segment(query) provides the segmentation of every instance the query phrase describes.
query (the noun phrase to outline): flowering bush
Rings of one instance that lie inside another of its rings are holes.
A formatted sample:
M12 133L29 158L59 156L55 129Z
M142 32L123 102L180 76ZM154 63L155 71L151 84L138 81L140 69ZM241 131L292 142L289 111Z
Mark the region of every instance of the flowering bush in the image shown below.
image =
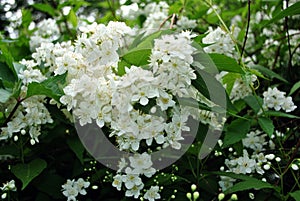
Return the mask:
M1 200L147 200L151 201L158 200L293 200L300 201L299 106L300 31L298 26L300 2L292 1L244 1L206 0L160 1L138 0L97 2L89 0L71 1L60 0L46 1L31 0L17 1L1 0L0 67L0 132Z

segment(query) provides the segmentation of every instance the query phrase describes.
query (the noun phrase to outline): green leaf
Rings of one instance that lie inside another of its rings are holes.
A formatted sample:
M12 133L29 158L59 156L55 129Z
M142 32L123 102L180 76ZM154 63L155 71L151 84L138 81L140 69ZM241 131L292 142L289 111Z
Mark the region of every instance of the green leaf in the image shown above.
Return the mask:
M10 69L14 74L15 77L17 77L16 71L15 70L13 64L14 59L6 44L0 43L0 49L2 54L0 54L0 57L3 57L4 59L4 60Z
M151 49L135 49L122 56L125 61L126 62L136 66L142 66L148 64L148 61L150 57L151 51Z
M236 73L228 73L222 77L222 83L225 84L226 84L226 89L228 94L230 94L234 85L234 84L236 80L236 79L241 78L240 74Z
M22 9L22 25L27 28L30 24L32 20L32 16L30 10L24 9Z
M223 147L228 147L228 146L240 141L241 140L243 139L250 130L251 122L250 120L241 119L237 119L233 121L232 121L230 125L227 128L225 134L224 140Z
M272 133L273 135L274 130L275 126L274 128L273 121L271 119L264 117L259 117L258 120L258 122L263 131L266 132L271 138Z
M235 184L231 187L227 189L224 193L226 194L230 194L235 192L248 190L253 189L258 190L262 189L269 188L273 189L274 187L270 184L266 182L259 180L255 180L249 179L251 180L246 180Z
M35 9L36 9L43 12L47 13L52 16L55 16L56 15L56 11L55 10L52 6L48 4L37 3L32 5Z
M265 26L277 21L286 17L289 16L299 15L300 13L300 2L296 2L296 3L282 11L276 15L270 20L262 26Z
M286 83L288 83L288 81L276 73L269 69L259 65L253 65L255 66L251 66L251 68L255 69L262 73L266 76L270 78L275 78Z
M227 189L224 193L226 194L230 194L236 192L245 190L256 189L271 188L277 191L278 191L278 187L275 187L271 185L272 184L260 180L250 176L241 174L236 174L231 172L209 171L211 172L207 172L207 174L213 174L222 176L226 176L232 178L242 180L241 182L237 183L233 186Z
M198 79L192 80L192 85L202 94L207 98L216 104L222 107L223 108L233 112L237 110L236 109L231 102L224 88L220 82L215 79L215 77L204 71L199 69L195 72L197 76L197 78Z
M142 66L148 64L149 58L154 44L154 40L164 34L168 34L174 32L170 30L162 30L164 31L159 31L152 34L146 37L138 36L131 46L130 50L123 55L122 54L121 59L125 61L128 65L129 64L137 66Z
M67 141L67 143L69 147L75 154L81 163L82 164L84 163L83 158L83 154L85 149L82 144L80 140L77 138L68 138Z
M300 201L300 190L299 190L289 193L291 197L293 197L296 201Z
M5 87L6 82L7 83L12 83L16 80L15 79L14 75L11 69L4 63L0 63L0 81L1 79Z
M4 89L0 89L0 103L4 103L8 101L12 94L12 93Z
M62 88L63 84L64 86L66 76L66 72L65 74L52 77L40 83L34 82L33 82L28 85L27 96L28 97L35 95L46 95L46 96L54 99L57 101L59 101L60 97L64 94Z
M281 117L290 118L295 119L293 118L300 119L300 117L293 115L278 111L265 111L265 114L270 116Z
M209 54L209 55L214 63L218 69L220 71L224 71L237 73L244 74L244 72L240 65L239 66L235 59L232 58L221 54L211 53L213 54Z
M18 164L14 166L11 167L11 170L14 175L21 180L23 184L22 189L22 190L36 177L47 167L47 163L44 160L40 159L36 159L27 164Z
M73 9L71 9L68 15L68 21L70 21L74 28L76 28L78 23L78 22L76 14Z
M246 97L245 96L244 100L247 104L248 105L252 108L256 115L259 111L260 111L261 107L263 101L262 98L253 96L254 95L250 95Z
M295 92L300 88L300 81L299 81L295 83L291 89L289 93L289 96L293 94Z

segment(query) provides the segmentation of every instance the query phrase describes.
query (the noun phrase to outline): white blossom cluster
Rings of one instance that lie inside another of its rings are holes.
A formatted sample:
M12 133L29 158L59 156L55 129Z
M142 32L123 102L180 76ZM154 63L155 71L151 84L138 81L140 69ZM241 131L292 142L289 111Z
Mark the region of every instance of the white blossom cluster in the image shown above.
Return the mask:
M139 4L135 2L129 5L121 5L119 10L117 12L122 18L132 20L136 18L141 15L143 15L147 18L143 24L143 30L146 30L147 35L152 33L160 29L161 28L169 28L171 24L170 20L168 20L169 16L169 5L164 1L159 1L158 3L154 2L149 3L145 5L143 3ZM181 30L194 29L197 25L196 20L190 19L189 18L185 16L181 16L173 26Z
M77 201L76 197L80 194L82 195L86 195L87 194L86 189L87 188L90 186L90 182L83 180L85 179L79 178L76 182L74 178L73 180L68 179L66 183L63 185L62 186L63 195L67 197L67 201Z
M219 27L218 26L215 30L211 27L209 27L207 34L202 40L203 43L209 45L203 48L203 50L207 53L216 53L223 54L230 57L237 59L240 57L235 49L235 43L231 37L230 34L236 39L239 32L240 31L238 27L232 27L231 29L231 33L228 33L224 30Z
M264 98L263 99L263 107L266 108L275 109L276 111L283 110L286 112L290 112L294 111L297 107L294 103L293 104L292 97L288 96L288 97L285 96L285 92L283 92L277 89L276 87L272 88L269 87L268 90L263 93Z
M38 65L32 61L24 60L20 62L27 68L21 69L18 75L19 78L22 82L21 91L20 101L20 105L17 109L12 119L8 122L6 127L3 127L0 136L0 140L5 140L12 137L15 133L14 140L17 141L18 139L18 134L24 135L27 133L29 134L31 139L30 142L33 146L36 142L40 142L38 138L41 134L41 125L49 123L53 123L53 121L48 110L44 104L45 102L45 96L40 95L38 96L33 96L25 99L27 91L27 86L32 82L43 82L46 78L39 69L33 68ZM9 108L7 112L11 112L13 108Z
M238 174L247 174L251 175L255 174L264 175L265 171L269 170L272 164L271 161L275 159L279 163L281 159L273 154L265 154L264 152L268 145L272 150L274 143L271 138L268 142L266 138L268 135L258 130L254 131L250 131L242 141L243 147L244 147L243 152L243 156L236 157L236 153L229 155L229 158L225 159L225 164L227 168L226 172L232 172ZM232 178L225 176L220 176L221 180L218 182L220 187L224 191L233 185L236 180ZM222 166L221 170L223 171L226 169Z
M2 191L1 199L3 199L3 200L7 198L7 192L10 191L17 191L17 187L15 185L15 181L13 180L10 181L2 184L4 185L1 187L0 188L1 192Z
M151 155L145 152L142 154L137 154L129 157L130 166L128 166L128 162L123 158L121 160L119 164L119 168L118 173L112 178L114 179L112 185L120 191L124 186L126 190L125 196L130 197L138 198L141 194L141 190L145 187L141 177L143 175L149 178L155 174L156 170L152 166ZM144 199L151 201L155 200L160 198L159 190L159 186L152 186L144 195ZM120 172L125 168L125 173Z
M56 22L56 20L49 18L48 19L44 19L36 24L36 26L33 22L30 27L32 30L35 26L36 31L34 32L33 36L30 37L30 43L29 41L30 46L30 50L33 51L43 43L51 42L56 40L58 39L60 35L59 28Z

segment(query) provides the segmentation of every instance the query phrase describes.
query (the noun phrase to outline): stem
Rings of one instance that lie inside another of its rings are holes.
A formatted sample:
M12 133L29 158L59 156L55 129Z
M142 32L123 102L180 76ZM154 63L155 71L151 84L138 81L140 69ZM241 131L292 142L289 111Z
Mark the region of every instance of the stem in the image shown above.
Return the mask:
M289 73L291 73L292 63L292 54L290 42L289 30L288 23L288 17L289 16L285 17L285 21L284 28L286 32L287 36L288 48L289 56L288 67ZM288 9L288 0L286 0L286 6Z
M239 48L235 39L233 35L225 23L222 18L217 11L213 6L211 0L205 0L205 1L210 7L216 15L220 21L225 30L229 35L232 41L234 42L236 51L237 51L238 55L241 55ZM245 64L242 61L242 57L240 57L239 60L239 64L243 65L241 66L243 71L245 72L246 66L245 68Z
M24 99L18 98L17 101L16 105L14 107L7 118L6 119L2 126L2 127L6 127L8 122L12 119L14 115L21 103Z
M251 0L248 0L248 9L247 20L247 24L246 33L245 35L243 44L240 57L241 57L242 59L243 55L245 48L247 40L249 29L250 24L251 8L250 10L251 6Z

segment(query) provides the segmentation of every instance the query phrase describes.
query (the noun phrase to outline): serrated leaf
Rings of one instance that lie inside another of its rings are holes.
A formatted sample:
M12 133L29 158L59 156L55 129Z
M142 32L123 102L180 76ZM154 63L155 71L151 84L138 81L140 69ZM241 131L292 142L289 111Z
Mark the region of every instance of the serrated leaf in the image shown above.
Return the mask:
M289 96L293 94L295 92L300 88L300 81L299 81L295 83L291 89L289 93Z
M244 72L240 65L239 66L235 59L232 58L225 55L213 53L209 54L209 55L214 63L220 72L221 71L233 72L235 73L244 74Z
M269 116L281 117L290 118L295 119L293 118L299 119L300 117L293 115L278 111L265 111L265 114Z
M85 149L82 144L80 140L77 138L68 138L67 143L69 147L75 154L81 163L82 165L83 163L83 154Z
M22 24L24 27L28 27L32 20L32 16L30 11L26 9L22 9Z
M51 5L47 4L40 3L36 3L36 4L31 5L36 9L43 12L47 13L52 16L55 16L56 14L55 10Z
M4 89L0 89L0 103L4 103L8 101L12 94L12 93Z
M6 45L7 44L0 44L0 51L1 49L0 57L3 57L5 62L13 73L14 73L14 76L17 77L16 71L15 70L13 64L14 59L11 53Z
M36 177L47 167L47 163L44 160L40 159L36 159L27 164L18 164L14 166L11 167L11 170L14 175L22 181L22 190Z
M266 182L259 180L254 180L250 179L252 180L246 180L235 184L231 187L227 189L224 193L226 194L230 194L235 192L249 190L253 189L258 190L262 189L269 188L273 189L274 187L270 184Z
M293 197L296 201L300 201L300 190L299 190L289 193L291 197Z
M248 105L251 107L256 114L260 111L261 107L263 101L262 98L253 96L254 95L251 95L246 97L245 96L244 100L247 104Z
M132 64L130 65L141 66L148 64L148 61L150 57L151 51L151 49L135 49L129 52L124 55L123 55L122 59L126 60L124 61L126 62Z
M273 135L274 130L275 126L274 128L273 121L271 119L264 117L259 117L258 120L258 122L263 131L266 132L271 138L272 133Z
M263 25L264 26L268 25L279 20L284 18L288 16L299 15L300 13L300 2L296 2L296 3L280 12L276 15L273 18Z
M270 78L275 78L286 83L288 83L288 81L276 73L269 69L259 65L255 65L250 67L257 70L266 76Z
M73 27L77 27L78 22L76 14L73 9L71 9L68 15L68 21L70 21L73 26Z
M16 80L14 76L13 71L4 63L0 63L0 80L2 80L3 84L8 83L12 83Z
M220 82L216 80L213 76L206 72L202 70L198 70L194 72L197 76L197 78L198 79L192 80L192 85L202 94L211 101L225 109L227 109L230 111L236 111L236 109L231 102L224 88Z
M251 122L250 120L240 119L235 119L227 128L225 134L224 140L223 147L228 147L228 146L236 143L243 139L250 130Z
M242 180L241 182L234 184L235 185L229 188L223 193L228 194L229 194L240 191L254 189L259 189L270 188L275 190L278 191L278 188L273 186L269 183L262 181L253 177L241 174L237 174L230 172L207 172L207 174L213 174L222 176L226 176L232 178Z
M59 101L60 97L64 94L62 90L62 85L64 85L66 76L66 74L62 74L64 75L60 75L52 77L40 83L34 82L33 82L28 85L27 96L28 97L35 95L46 95L46 96L54 99L57 101Z

